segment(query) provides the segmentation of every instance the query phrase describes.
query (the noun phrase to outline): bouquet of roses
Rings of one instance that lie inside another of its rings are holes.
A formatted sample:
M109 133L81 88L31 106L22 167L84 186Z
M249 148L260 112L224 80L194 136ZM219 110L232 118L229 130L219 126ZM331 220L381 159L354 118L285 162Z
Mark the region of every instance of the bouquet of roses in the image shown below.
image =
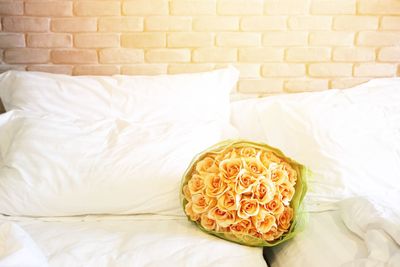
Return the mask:
M304 223L305 213L299 208L306 191L305 178L307 174L307 168L284 156L282 152L265 144L239 140L222 142L210 148L197 156L190 165L183 178L181 190L182 201L185 212L190 220L196 223L199 228L206 232L237 243L253 246L273 246L291 238L298 232Z

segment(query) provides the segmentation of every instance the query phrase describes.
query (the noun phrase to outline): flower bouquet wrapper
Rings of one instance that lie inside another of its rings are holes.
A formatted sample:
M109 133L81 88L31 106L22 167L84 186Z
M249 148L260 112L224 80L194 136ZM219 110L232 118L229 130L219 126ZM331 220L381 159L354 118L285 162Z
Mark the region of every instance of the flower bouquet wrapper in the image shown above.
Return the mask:
M227 140L219 143L198 154L192 161L184 174L181 185L180 197L183 208L189 220L202 230L207 233L229 241L248 246L270 247L275 246L292 238L299 232L303 230L307 220L307 215L303 207L302 202L307 190L306 178L311 174L306 167L287 157L278 149L265 144L244 140Z

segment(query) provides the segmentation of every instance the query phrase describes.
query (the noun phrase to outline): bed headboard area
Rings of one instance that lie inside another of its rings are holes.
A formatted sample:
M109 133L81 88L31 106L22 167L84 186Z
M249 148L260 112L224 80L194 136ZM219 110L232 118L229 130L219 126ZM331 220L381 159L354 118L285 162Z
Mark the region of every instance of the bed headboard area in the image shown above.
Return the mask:
M76 75L155 74L205 71L232 64L240 70L241 77L236 90L241 93L262 95L286 92L315 91L333 88L347 88L376 77L393 77L399 75L400 51L400 0L394 0L39 0L0 0L1 27L0 40L0 72L12 69L61 73Z

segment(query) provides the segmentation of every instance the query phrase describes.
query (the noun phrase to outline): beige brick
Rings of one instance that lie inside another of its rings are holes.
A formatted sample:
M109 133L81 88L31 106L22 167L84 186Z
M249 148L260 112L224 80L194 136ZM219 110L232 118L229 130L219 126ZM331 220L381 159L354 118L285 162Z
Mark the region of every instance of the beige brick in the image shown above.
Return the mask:
M260 73L261 65L259 64L234 64L234 67L238 69L240 73L240 78L260 78Z
M239 32L241 33L223 33L217 34L216 38L216 42L217 46L228 47L243 47L260 46L261 42L261 35L258 33L245 33Z
M82 65L80 66L75 66L73 69L73 75L110 75L119 74L119 69L117 66L109 65L102 66L100 65Z
M25 14L27 15L40 16L48 16L55 17L68 16L72 16L73 12L73 6L71 1L45 1L31 2L27 1L25 4Z
M284 30L287 28L286 17L282 16L253 16L249 17L246 17L242 18L241 23L241 30L248 31L257 31L278 30Z
M101 49L99 52L99 59L100 63L113 63L120 64L137 63L144 62L144 51L141 49L113 48L110 48L106 49Z
M45 18L25 17L4 17L3 20L3 29L4 31L13 32L44 32L48 31L49 27L49 18Z
M190 31L192 27L192 21L191 17L182 17L162 16L153 16L146 18L145 25L145 29L148 31L168 31L166 32L173 31Z
M297 30L318 30L331 29L332 23L332 18L328 16L293 16L295 17L290 17L288 21L289 27L290 29Z
M283 80L279 79L243 79L238 82L238 91L242 93L279 93L283 92Z
M123 14L128 15L143 15L147 16L152 15L164 15L168 14L168 0L133 0L131 1L124 1L123 4Z
M120 42L119 39L119 35L117 34L108 34L86 33L84 34L76 34L74 37L74 45L79 48L98 48L115 47L119 47Z
M168 72L169 74L188 73L192 73L201 72L210 71L214 69L214 64L169 64L168 67Z
M310 64L308 67L308 72L311 77L340 77L351 76L352 74L352 64L344 63L318 63L314 64Z
M363 0L358 2L358 12L361 14L373 14L392 15L399 15L400 13L400 1L396 0Z
M170 6L172 15L211 15L216 14L216 0L172 0Z
M388 62L400 62L400 47L388 47L380 49L378 56L379 61Z
M318 79L313 80L309 79L311 80L290 80L285 82L284 87L285 91L290 92L303 92L316 91L320 91L325 90L329 88L329 82L328 80Z
M336 30L366 30L370 29L373 30L378 28L379 21L379 17L373 16L339 16L334 18L333 27Z
M212 46L214 42L214 37L212 33L169 33L168 36L168 47L184 48L191 47L199 47Z
M13 0L15 1L6 1L0 2L0 15L22 15L23 13L24 5L23 1L17 1Z
M350 47L345 47L341 48L335 48L333 51L333 60L335 61L348 62L354 62L373 61L375 58L375 50L372 48L354 47L348 48Z
M140 48L147 47L145 48L158 47L165 47L166 45L166 37L165 33L138 33L134 34L123 34L121 37L121 45L122 47L135 48Z
M221 17L215 16L202 16L193 19L193 29L196 31L235 31L239 30L239 20L237 17L233 17L227 16L226 17L220 16Z
M198 48L200 49L195 49L193 53L193 62L233 62L237 61L237 49L231 48Z
M260 15L263 13L263 9L264 1L262 0L218 0L217 5L217 10L218 14L223 15Z
M311 6L311 14L355 14L356 12L356 0L313 0Z
M72 32L70 33L77 32L93 32L97 31L97 19L95 18L83 18L75 17L73 18L53 18L51 21L51 30L54 32Z
M381 23L380 28L386 30L400 30L400 16L384 16L381 21Z
M48 34L43 34L39 33L41 34L27 34L27 43L28 47L40 47L44 48L49 47L60 47L58 48L67 47L71 47L72 45L72 36L69 34L58 34L54 33Z
M309 41L310 45L319 46L340 46L353 45L354 41L354 33L350 32L327 31L317 31L319 32L314 32L310 33L309 37Z
M53 63L60 64L66 64L93 63L97 63L97 54L95 50L53 50L51 53L51 59Z
M100 32L126 32L139 31L143 31L143 18L137 17L117 17L113 18L99 18L98 23L98 27Z
M305 76L306 74L306 68L304 64L300 64L292 63L294 64L282 63L271 63L267 64L263 64L262 69L262 76L267 77L298 77Z
M77 1L75 2L74 3L74 11L76 15L81 16L101 16L116 15L120 15L121 11L121 5L120 1Z
M60 74L64 74L71 75L72 73L72 66L64 65L31 65L27 67L28 72L29 71L36 71L52 73Z
M25 45L25 41L24 34L14 33L0 33L0 48L5 48L24 47Z
M357 44L359 45L372 46L391 46L400 45L400 32L392 31L394 32L384 31L386 32L369 31L367 32L360 32L357 37Z
M284 53L284 49L282 48L245 48L239 50L239 61L244 62L278 62L283 60Z
M333 89L341 89L350 88L359 85L368 81L370 79L349 78L345 78L347 79L335 79L330 81L329 87Z
M308 32L297 32L293 31L285 32L286 31L278 32L274 32L270 31L272 32L268 32L263 35L263 45L266 46L303 46L308 44Z
M354 72L354 76L359 77L391 77L395 75L396 71L396 65L392 64L376 63L359 63L355 65Z
M15 65L17 64L10 65L4 64L0 64L0 73L10 70L12 70L25 71L26 69L26 65ZM1 103L1 98L0 100L0 105ZM0 108L1 110L1 106Z
M308 12L308 0L265 0L265 11L264 9L265 14L271 15L278 14L286 15L303 14L307 14Z
M136 65L122 66L121 71L122 74L127 75L156 75L163 74L167 73L167 64L138 64L140 65Z
M188 49L151 49L146 52L146 53L145 57L148 63L160 63L179 62L190 62L191 56L191 51Z
M295 47L291 48L288 48L286 54L286 60L290 61L299 62L313 62L330 61L330 48L317 47Z
M27 63L47 63L49 60L49 50L45 49L41 49L21 48L11 48L13 49L9 49L5 50L4 55L4 61L7 63L13 64L18 63L16 64Z

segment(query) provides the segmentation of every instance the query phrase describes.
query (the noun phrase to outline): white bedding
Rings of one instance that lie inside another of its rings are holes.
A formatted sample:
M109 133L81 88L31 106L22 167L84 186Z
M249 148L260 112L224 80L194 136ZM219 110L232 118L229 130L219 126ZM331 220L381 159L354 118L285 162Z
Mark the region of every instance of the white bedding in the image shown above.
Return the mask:
M292 240L272 249L268 253L272 267L281 267L302 266L317 267L321 266L328 267L400 267L400 209L396 206L400 201L400 196L393 196L385 200L362 197L349 198L339 203L339 210L311 213L309 222L305 230Z
M186 217L159 216L153 215L138 215L136 216L98 216L61 218L53 219L49 218L44 221L36 219L1 217L0 224L14 221L32 238L48 260L49 266L58 267L122 267L127 266L150 267L169 266L173 267L224 266L234 267L249 266L267 266L263 258L261 248L248 247L228 242L218 238L204 233L187 221ZM5 267L10 265L2 265L0 252L0 266Z

